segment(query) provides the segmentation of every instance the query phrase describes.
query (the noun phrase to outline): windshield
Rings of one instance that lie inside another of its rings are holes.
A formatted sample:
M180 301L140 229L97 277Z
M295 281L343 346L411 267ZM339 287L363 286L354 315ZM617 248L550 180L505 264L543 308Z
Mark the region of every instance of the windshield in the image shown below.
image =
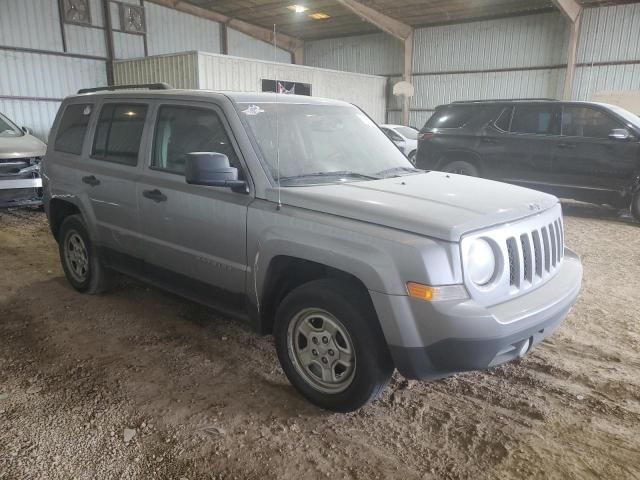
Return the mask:
M0 137L18 137L23 135L23 132L14 124L7 118L0 114Z
M402 126L398 126L393 129L402 135L406 138L412 140L417 140L419 131L411 127Z
M625 109L621 107L613 105L607 105L608 107L620 116L630 123L631 123L640 129L640 117Z
M352 106L283 103L237 103L237 107L241 118L253 135L268 169L274 179L280 178L282 186L369 180L418 172L398 149L370 119L358 109ZM277 167L278 158L275 139L278 138L280 170L278 177ZM276 132L276 111L279 126Z

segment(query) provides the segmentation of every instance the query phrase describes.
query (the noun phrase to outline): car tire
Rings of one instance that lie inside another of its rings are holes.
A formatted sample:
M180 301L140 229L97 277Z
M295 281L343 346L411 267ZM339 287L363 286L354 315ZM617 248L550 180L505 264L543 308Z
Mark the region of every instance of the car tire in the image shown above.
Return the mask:
M475 177L479 177L479 171L477 167L470 163L466 161L462 161L454 161L447 163L445 163L441 170L445 172Z
M635 194L632 198L630 209L633 217L636 221L640 221L640 191L639 191L635 193Z
M415 150L411 152L410 152L408 156L408 158L411 163L415 168L416 164L416 156L417 152Z
M60 257L65 275L69 283L77 290L82 293L95 294L105 291L109 287L110 275L107 269L103 266L96 248L91 241L81 215L71 215L66 218L60 227L58 239Z
M310 402L324 409L337 412L348 412L356 410L379 396L390 380L394 367L378 320L368 295L351 282L334 279L320 279L302 285L290 292L280 304L276 313L274 332L277 353L284 372L293 386Z

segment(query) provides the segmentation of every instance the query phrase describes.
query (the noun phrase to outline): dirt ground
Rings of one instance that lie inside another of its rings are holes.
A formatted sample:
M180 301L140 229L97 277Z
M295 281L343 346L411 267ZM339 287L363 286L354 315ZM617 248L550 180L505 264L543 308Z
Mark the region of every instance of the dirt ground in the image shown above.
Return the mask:
M22 210L0 212L0 479L246 479L296 478L509 479L536 478L581 479L600 478L640 480L640 226L617 219L613 211L574 203L565 206L567 243L582 256L586 273L580 300L560 330L521 361L484 372L463 374L433 383L407 382L396 374L380 401L349 415L331 414L311 406L294 391L279 368L271 337L257 337L241 325L220 317L199 306L129 280L105 296L78 295L64 280L56 248L42 212Z

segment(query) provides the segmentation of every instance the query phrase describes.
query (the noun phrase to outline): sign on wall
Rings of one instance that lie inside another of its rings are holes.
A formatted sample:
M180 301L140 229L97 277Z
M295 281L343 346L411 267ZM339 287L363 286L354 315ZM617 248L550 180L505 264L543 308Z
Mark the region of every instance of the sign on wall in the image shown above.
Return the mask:
M275 81L277 80L262 79L262 92L276 92L282 94L291 94L311 96L311 84L296 82L289 82L281 80Z

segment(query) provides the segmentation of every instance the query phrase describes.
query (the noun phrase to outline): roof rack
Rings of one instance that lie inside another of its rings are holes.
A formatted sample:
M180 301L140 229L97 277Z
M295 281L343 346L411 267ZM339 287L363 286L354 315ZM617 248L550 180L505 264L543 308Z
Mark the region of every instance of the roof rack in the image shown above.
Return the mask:
M123 85L109 86L90 88L86 88L78 90L78 94L92 93L96 92L105 91L113 91L122 90L137 89L160 90L169 90L174 88L166 83L151 83L149 84L135 84Z
M550 98L515 98L511 99L491 99L475 100L457 101L451 102L454 104L477 103L500 102L536 101L559 101L558 99Z

